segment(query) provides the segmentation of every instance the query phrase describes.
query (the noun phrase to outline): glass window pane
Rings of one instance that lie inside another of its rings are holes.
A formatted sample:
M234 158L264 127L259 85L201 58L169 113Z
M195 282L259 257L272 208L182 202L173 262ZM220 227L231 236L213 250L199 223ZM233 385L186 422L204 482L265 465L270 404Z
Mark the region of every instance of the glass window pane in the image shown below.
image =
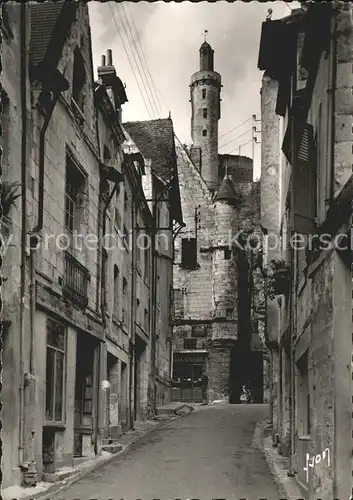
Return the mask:
M64 356L61 352L56 352L56 373L55 396L55 421L62 421L63 405L63 390L64 368Z
M53 408L54 386L54 362L55 354L54 350L48 347L47 350L46 373L46 420L53 420Z

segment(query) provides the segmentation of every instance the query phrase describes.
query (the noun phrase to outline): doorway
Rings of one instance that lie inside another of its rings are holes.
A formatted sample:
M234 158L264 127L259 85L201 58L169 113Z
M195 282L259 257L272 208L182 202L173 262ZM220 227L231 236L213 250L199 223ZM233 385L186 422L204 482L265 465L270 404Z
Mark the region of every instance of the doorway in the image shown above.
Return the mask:
M96 431L94 423L97 417L97 407L98 371L97 367L98 347L98 342L89 335L78 332L77 337L76 370L75 397L74 432L74 457L87 457L96 455Z
M182 363L175 363L173 373L173 385L172 398L174 401L189 402L203 402L202 389L202 383L203 363Z

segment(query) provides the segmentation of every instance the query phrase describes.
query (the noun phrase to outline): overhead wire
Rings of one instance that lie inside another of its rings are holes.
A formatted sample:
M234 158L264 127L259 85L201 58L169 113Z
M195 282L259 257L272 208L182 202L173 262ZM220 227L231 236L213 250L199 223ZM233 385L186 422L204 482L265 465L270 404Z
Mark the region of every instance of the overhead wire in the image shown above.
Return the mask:
M132 63L127 49L125 43L124 39L122 35L115 17L115 14L112 7L110 2L108 2L109 7L115 24L126 55L132 71L134 77L144 104L147 112L151 119L152 116L149 108L147 104L143 93L137 77ZM126 31L124 25L124 23L122 23L123 28L126 33Z
M145 70L153 88L157 102L159 106L159 114L162 115L162 110L160 100L158 97L159 92L157 87L155 83L149 68L148 60L141 41L138 29L134 20L134 18L129 9L129 5L126 5L126 10L131 17L131 22L136 34L137 45L139 46ZM164 98L161 95L162 99Z
M128 29L129 35L125 27L124 23L121 23L126 37L127 42L131 41L131 50L137 70L141 80L149 105L148 107L143 93L137 77L121 32L118 25L112 8L109 1L109 6L116 26L136 82L147 111L151 118L155 112L157 116L161 116L161 104L159 95L167 106L168 106L163 96L154 81L150 71L147 59L133 16L131 16L131 23L130 23L128 7L121 4L121 11ZM253 116L246 120L219 136L219 138L223 137L238 129L253 119ZM219 146L220 149L230 144L250 132L254 129L250 129L236 137ZM223 154L228 154L252 142L253 138L251 140L233 149L229 152ZM180 144L185 151L185 147L175 133L174 134ZM214 160L219 156L217 155L209 161ZM139 64L141 64L143 75L142 75ZM145 82L146 82L148 90L146 89ZM133 32L135 30L135 36Z
M145 65L140 54L140 51L137 45L135 38L137 32L137 28L134 35L127 11L123 3L116 5L118 10L120 6L120 9L126 23L128 31L130 35L131 47L132 52L134 55L134 58L137 68L140 64L144 77L144 79L139 69L139 73L141 80L145 79L147 86L147 90L145 86L145 91L150 104L152 110L157 117L161 114L158 108L155 97L152 91L148 77L145 69ZM138 64L137 58L140 62ZM136 52L136 58L135 56Z

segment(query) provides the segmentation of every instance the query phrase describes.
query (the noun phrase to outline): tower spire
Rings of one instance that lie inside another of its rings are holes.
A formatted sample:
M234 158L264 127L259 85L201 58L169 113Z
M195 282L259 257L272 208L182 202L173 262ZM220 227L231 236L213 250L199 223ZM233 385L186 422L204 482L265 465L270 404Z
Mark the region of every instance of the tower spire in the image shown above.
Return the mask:
M207 42L207 36L208 30L204 30L204 42Z

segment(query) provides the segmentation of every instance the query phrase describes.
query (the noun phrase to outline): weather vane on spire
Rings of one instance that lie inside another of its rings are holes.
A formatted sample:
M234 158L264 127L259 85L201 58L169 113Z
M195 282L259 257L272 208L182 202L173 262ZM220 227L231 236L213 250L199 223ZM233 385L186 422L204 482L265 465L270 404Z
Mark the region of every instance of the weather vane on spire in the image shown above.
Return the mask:
M206 42L208 30L204 30L204 41Z

